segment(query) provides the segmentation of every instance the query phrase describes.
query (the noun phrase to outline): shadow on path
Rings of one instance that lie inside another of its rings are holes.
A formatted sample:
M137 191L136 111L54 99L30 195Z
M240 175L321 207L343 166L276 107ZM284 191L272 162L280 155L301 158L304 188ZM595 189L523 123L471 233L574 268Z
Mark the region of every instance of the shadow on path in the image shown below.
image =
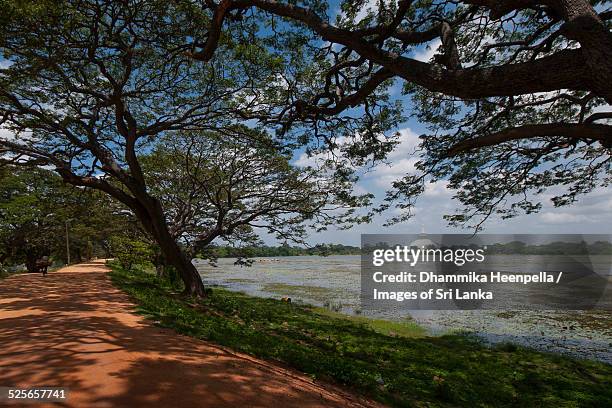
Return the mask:
M107 276L104 260L65 268L44 277L37 274L15 275L0 282L0 386L32 387L37 386L61 386L69 389L68 401L54 406L87 407L135 407L148 406L171 407L267 407L271 406L292 407L377 406L377 404L352 395L336 387L314 382L304 375L246 355L232 352L212 344L177 334L171 330L155 327L133 312L134 306L126 295L113 286ZM41 407L40 402L31 406Z

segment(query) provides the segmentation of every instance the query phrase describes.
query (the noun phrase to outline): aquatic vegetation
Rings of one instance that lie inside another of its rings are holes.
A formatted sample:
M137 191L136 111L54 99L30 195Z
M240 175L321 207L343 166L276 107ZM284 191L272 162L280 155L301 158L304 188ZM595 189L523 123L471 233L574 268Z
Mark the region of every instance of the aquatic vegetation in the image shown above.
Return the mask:
M330 303L339 302L330 299L347 297L343 290L317 286L301 285L295 285L280 283L267 283L262 286L262 291L278 295L278 296L301 297L305 297L323 303Z
M334 312L338 312L342 311L343 305L341 302L339 302L332 300L328 300L323 303L324 308Z

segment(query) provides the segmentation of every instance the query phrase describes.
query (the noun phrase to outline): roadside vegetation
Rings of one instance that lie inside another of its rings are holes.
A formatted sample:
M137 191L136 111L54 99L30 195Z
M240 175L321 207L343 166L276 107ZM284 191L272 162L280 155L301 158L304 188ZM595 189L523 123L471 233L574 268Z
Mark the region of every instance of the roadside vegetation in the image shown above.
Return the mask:
M341 384L392 406L450 406L593 407L612 406L612 366L590 361L582 361L562 356L538 352L512 345L489 347L466 335L450 335L439 337L427 337L412 323L394 323L371 321L361 316L349 317L317 308L250 296L217 288L205 299L196 299L179 295L181 288L179 284L157 278L155 274L136 269L128 271L111 261L113 282L131 296L138 305L138 311L160 326L172 328L180 333L210 341L259 357L280 362L306 373L314 378Z
M31 272L36 271L36 260L47 255L55 266L64 265L69 262L80 262L96 257L111 257L110 241L113 236L138 236L139 227L123 207L99 192L76 187L63 183L62 178L49 170L7 165L2 165L0 169L0 264L10 271L24 267ZM4 274L0 266L0 275Z
M0 279L4 279L8 277L14 273L8 271L0 262Z

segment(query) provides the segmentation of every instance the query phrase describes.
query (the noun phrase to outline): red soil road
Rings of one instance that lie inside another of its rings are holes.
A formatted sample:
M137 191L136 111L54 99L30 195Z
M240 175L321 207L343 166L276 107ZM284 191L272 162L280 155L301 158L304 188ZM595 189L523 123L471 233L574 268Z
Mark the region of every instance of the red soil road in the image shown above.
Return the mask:
M339 388L313 381L303 374L206 342L180 335L171 330L155 327L134 312L135 306L126 295L111 284L103 260L64 268L45 277L38 274L21 274L0 281L0 386L30 387L41 386L61 386L69 389L67 402L52 404L31 403L30 406L105 407L283 407L368 407L381 405L350 394ZM12 402L8 406L28 406Z

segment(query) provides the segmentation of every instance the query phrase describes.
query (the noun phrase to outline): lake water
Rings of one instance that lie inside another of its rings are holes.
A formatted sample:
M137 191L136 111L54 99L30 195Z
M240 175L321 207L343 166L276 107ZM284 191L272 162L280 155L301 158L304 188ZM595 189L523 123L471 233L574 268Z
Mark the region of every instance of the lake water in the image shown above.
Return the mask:
M428 330L431 335L438 335L455 331L469 332L491 343L510 342L546 351L557 352L612 363L612 313L608 311L539 311L472 310L468 311L412 311L410 316ZM235 259L227 258L219 259L217 268L202 260L193 260L206 285L215 285L257 296L278 298L289 296L294 301L327 307L348 314L358 313L368 315L360 307L360 256L298 256L273 258L254 258L253 266L245 267L234 265ZM597 273L611 275L609 257L593 262ZM507 256L499 263L503 270L509 270L512 265L521 265L524 260ZM371 312L370 317L385 318L397 320L398 316L388 316Z

